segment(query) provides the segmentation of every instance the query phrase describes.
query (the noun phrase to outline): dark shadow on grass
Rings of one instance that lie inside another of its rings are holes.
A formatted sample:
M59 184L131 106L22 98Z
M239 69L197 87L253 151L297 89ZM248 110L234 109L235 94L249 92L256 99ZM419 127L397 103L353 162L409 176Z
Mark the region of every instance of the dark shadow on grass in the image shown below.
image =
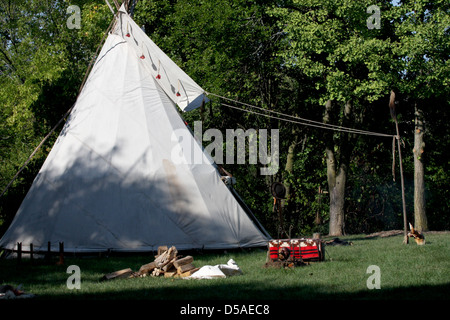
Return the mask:
M322 286L289 286L281 288L273 288L269 290L261 290L254 288L250 285L224 284L214 284L208 283L215 280L178 280L181 281L204 281L206 285L198 287L198 285L193 288L169 288L171 287L140 289L135 290L129 289L123 290L106 294L90 293L77 294L69 291L67 295L44 295L36 297L37 300L146 300L163 301L167 300L180 301L207 301L224 300L233 301L256 300L267 301L308 300L448 300L450 297L450 283L441 285L435 285L413 286L409 287L366 290L359 291L352 293L332 293L323 291L332 291Z

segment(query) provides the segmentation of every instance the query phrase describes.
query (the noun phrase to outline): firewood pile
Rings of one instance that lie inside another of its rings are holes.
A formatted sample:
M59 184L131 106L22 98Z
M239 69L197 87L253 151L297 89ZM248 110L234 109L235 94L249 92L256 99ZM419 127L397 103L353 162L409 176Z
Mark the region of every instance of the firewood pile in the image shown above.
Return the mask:
M169 248L166 246L162 246L158 248L158 252L153 261L140 267L139 271L135 272L128 268L107 274L101 279L108 280L120 278L130 278L151 276L156 277L163 276L167 278L173 277L178 278L186 277L191 275L199 269L194 266L193 261L193 257L188 255L184 257L178 254L177 249L173 246Z

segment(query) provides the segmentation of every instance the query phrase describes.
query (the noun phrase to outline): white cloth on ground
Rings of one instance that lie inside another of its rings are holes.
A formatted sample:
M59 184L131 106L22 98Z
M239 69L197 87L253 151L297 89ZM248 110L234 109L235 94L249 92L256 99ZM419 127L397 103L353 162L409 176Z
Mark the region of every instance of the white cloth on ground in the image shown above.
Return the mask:
M221 264L213 266L209 265L204 266L190 276L183 278L184 279L207 279L224 278L236 275L240 275L244 273L242 271L233 259L231 259L225 264Z

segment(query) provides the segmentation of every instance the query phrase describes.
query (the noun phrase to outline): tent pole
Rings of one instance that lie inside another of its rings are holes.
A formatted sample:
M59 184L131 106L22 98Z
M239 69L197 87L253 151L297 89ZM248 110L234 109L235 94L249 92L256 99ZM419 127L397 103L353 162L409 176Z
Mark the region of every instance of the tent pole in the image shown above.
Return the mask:
M395 93L392 89L391 91L389 105L392 117L395 123L397 136L396 136L398 148L400 167L401 182L402 194L403 218L404 228L404 237L403 244L408 244L409 242L407 227L407 216L406 209L405 192L402 161L401 150L400 137L397 118L396 116L395 103Z

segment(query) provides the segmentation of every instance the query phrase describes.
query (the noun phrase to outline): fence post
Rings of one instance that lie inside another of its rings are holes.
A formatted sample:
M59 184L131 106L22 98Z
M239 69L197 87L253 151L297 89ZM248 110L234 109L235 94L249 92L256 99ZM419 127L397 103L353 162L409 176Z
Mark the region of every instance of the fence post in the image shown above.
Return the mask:
M63 265L64 263L64 242L59 242L59 260L58 265Z
M31 242L30 247L30 263L33 264L33 257L34 259L33 252L33 248L34 250L33 245Z
M20 265L22 260L22 244L23 243L19 242L17 244L17 261L18 265Z
M47 252L46 257L47 263L50 263L51 259L51 243L52 242L48 241Z

